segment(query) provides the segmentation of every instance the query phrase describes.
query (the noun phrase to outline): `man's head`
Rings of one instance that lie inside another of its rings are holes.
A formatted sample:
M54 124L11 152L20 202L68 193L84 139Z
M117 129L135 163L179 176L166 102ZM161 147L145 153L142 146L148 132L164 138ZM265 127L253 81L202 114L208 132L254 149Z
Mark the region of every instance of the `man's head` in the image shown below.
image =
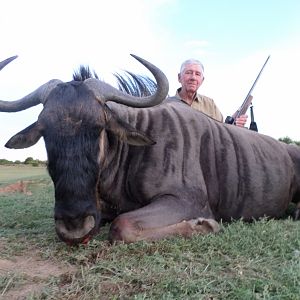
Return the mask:
M181 84L182 86L182 90L186 93L195 93L201 85L204 80L204 68L201 62L195 59L188 59L182 63L180 70L180 72L178 75L178 80Z

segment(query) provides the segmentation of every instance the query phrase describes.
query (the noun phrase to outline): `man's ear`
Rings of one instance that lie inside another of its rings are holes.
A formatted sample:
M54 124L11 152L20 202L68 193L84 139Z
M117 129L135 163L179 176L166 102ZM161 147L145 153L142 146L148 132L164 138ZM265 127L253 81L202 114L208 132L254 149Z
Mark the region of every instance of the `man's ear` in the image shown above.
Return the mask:
M41 133L42 129L38 122L35 122L9 139L9 141L4 146L8 148L19 149L27 148L37 143L39 139L40 139L42 135Z
M109 110L105 111L106 116L105 129L111 132L115 135L121 140L131 145L138 146L142 146L153 145L157 142L154 141L143 132L136 129L134 127L120 119Z
M178 82L181 83L181 75L182 74L178 73Z

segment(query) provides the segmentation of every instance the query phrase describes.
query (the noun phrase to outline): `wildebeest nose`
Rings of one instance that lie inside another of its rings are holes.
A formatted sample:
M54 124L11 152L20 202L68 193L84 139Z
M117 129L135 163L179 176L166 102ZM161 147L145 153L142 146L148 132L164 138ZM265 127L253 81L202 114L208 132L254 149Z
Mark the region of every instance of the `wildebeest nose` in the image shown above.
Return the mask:
M90 235L96 225L95 218L90 215L82 218L70 219L56 219L55 221L55 225L56 231L59 237L64 241L74 241L75 243L79 243L83 240L84 240L86 236Z

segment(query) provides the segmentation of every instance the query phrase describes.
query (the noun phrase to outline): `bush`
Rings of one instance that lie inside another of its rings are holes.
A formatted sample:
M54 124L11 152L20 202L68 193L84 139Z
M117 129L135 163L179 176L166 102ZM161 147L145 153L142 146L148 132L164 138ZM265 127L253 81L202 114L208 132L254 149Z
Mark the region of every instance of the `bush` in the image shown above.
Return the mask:
M300 141L293 141L290 137L286 136L286 137L279 138L278 140L284 143L289 144L294 144L300 146Z
M32 164L34 161L32 157L27 157L24 162L24 164Z
M12 162L6 159L0 159L0 165L5 165L12 164Z

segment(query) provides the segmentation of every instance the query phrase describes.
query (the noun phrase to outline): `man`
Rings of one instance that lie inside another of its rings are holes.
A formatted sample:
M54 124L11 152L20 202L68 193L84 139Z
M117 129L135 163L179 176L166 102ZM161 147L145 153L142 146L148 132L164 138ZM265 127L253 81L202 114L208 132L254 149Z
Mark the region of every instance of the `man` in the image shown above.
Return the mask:
M184 102L190 106L206 114L214 119L218 121L223 122L223 116L219 109L211 98L198 94L197 92L199 88L202 84L204 80L204 68L201 62L194 59L190 59L183 62L180 69L180 73L178 75L178 80L182 86L177 91L175 96L170 98L170 100L179 100ZM238 118L236 118L235 123L237 126L244 127L246 123L247 119L247 115L243 115Z

